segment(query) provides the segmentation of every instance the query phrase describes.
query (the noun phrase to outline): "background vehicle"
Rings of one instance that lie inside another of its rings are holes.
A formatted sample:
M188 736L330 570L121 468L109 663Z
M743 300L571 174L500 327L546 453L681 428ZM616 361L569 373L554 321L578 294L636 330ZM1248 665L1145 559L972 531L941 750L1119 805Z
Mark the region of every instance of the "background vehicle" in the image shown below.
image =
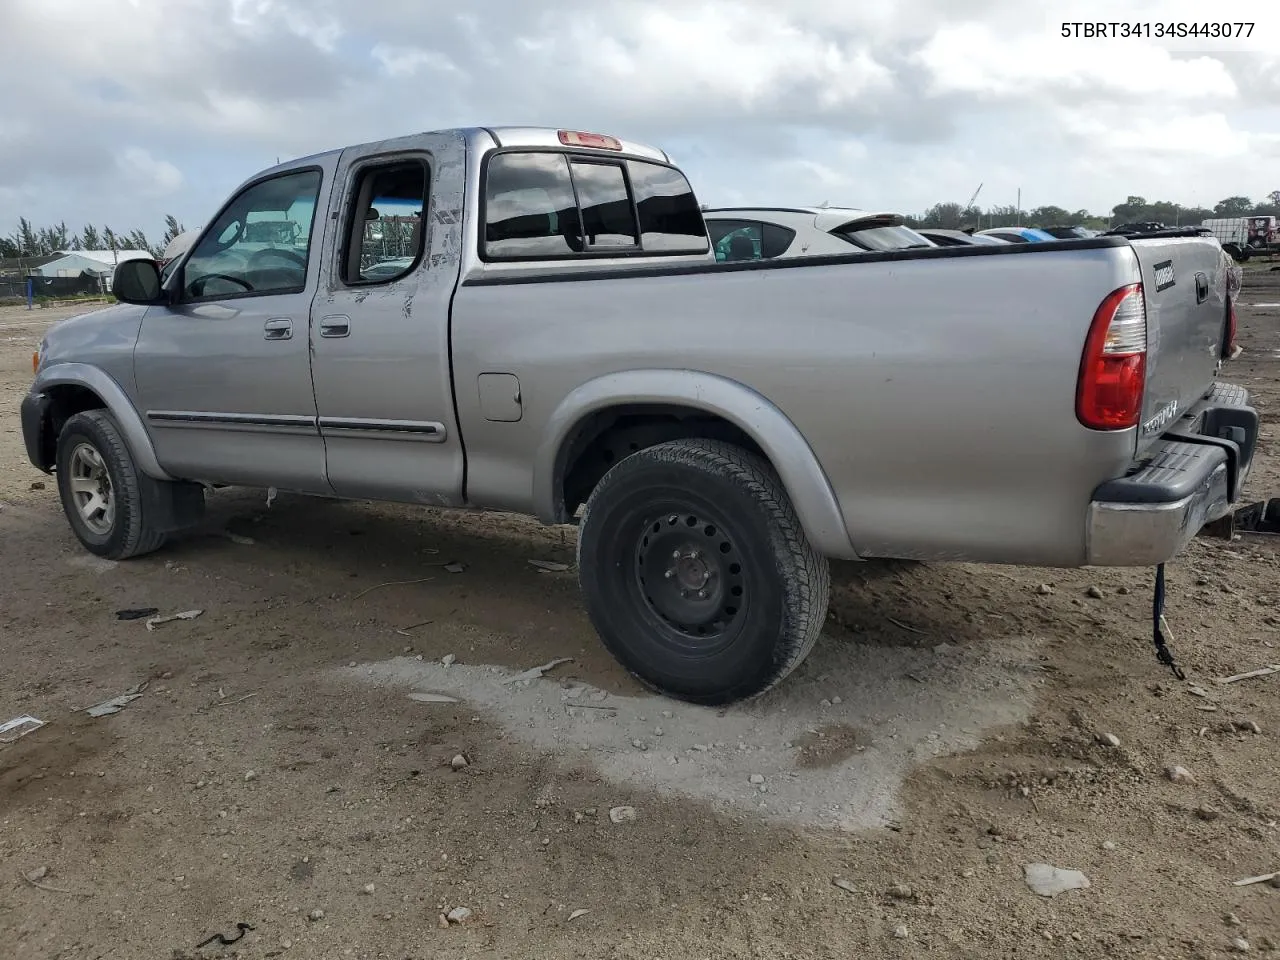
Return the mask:
M958 230L938 228L917 228L917 232L938 246L1004 245L1010 242L995 236L985 235Z
M1277 216L1250 216L1249 221L1249 244L1255 248L1266 249L1280 244L1280 235L1278 235Z
M933 243L904 224L904 219L898 214L832 207L790 208L713 208L703 211L717 261L736 261L853 253L857 251L881 251L930 247Z
M1087 239L1097 235L1101 232L1079 225L1072 226L1062 225L1039 228L1051 236L1058 239Z
M1214 380L1235 333L1217 241L1112 238L962 248L924 246L811 257L716 263L692 188L662 151L600 135L524 128L451 130L350 147L271 167L239 187L163 285L152 259L122 263L113 284L121 305L53 326L41 343L21 420L29 459L56 478L65 514L87 550L115 560L147 553L202 515L205 483L266 487L311 494L526 513L552 524L579 521L578 573L588 614L608 649L649 686L698 703L723 703L762 693L803 661L825 624L831 558L889 557L1063 566L1160 564L1239 499L1258 433L1245 391ZM391 209L418 211L409 246L369 255L367 224ZM284 218L298 225L263 240L245 224ZM410 261L388 277L370 271L402 256Z
M1125 222L1109 228L1103 235L1111 235L1130 236L1165 232L1172 229L1159 221L1145 221L1143 222Z
M1030 243L1049 242L1058 239L1052 235L1036 228L1024 227L999 227L978 231L977 235L994 237L1010 243Z
M1238 262L1246 262L1251 255L1263 252L1273 245L1280 242L1276 237L1275 217L1238 217L1209 219L1202 221L1201 227L1210 232L1221 243L1223 248Z
M158 261L163 277L167 277L176 263L192 246L199 235L199 229L184 232L176 236L169 242Z

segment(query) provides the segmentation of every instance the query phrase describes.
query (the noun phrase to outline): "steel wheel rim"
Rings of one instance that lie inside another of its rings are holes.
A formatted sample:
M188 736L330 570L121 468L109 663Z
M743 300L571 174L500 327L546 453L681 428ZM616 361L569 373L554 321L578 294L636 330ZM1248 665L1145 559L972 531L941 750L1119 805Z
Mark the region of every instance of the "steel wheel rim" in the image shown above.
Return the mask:
M69 460L69 487L77 511L82 522L95 535L109 535L114 527L116 502L109 472L99 451L91 443L83 442L75 447Z
M646 611L670 630L677 645L691 652L709 653L735 638L747 603L744 561L734 542L735 537L713 512L685 504L650 514L638 532L634 554L635 585Z

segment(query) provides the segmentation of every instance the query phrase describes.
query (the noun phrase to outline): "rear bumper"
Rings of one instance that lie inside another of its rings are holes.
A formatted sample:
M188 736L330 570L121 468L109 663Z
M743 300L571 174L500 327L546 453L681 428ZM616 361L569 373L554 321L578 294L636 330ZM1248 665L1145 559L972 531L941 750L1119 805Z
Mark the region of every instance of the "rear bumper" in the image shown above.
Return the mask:
M1248 393L1243 387L1219 382L1211 393L1182 417L1126 476L1106 482L1094 491L1087 518L1087 564L1102 566L1151 566L1171 560L1205 525L1227 515L1240 497L1252 463L1259 427L1258 412L1248 405Z
M25 448L30 462L40 470L49 473L53 467L52 444L47 434L50 421L48 415L51 399L43 393L29 393L21 402L20 415Z

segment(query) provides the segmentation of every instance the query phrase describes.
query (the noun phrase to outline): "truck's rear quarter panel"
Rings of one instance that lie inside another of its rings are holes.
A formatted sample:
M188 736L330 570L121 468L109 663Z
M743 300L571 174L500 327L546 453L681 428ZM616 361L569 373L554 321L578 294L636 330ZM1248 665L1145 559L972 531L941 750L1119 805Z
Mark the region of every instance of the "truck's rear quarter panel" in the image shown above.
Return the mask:
M861 555L1065 565L1081 564L1085 555L1084 515L1094 486L1123 472L1134 456L1135 430L1101 433L1084 429L1074 417L1075 393L1082 348L1092 315L1107 292L1139 279L1137 260L1128 246L1085 246L823 265L814 264L565 282L461 286L455 300L452 326L459 415L469 450L485 454L469 462L469 493L486 507L526 508L532 487L530 468L547 419L570 390L601 374L644 368L699 370L741 381L779 407L809 440L837 495L853 545ZM523 417L520 423L490 423L479 414L474 383L484 371L514 372L522 385Z

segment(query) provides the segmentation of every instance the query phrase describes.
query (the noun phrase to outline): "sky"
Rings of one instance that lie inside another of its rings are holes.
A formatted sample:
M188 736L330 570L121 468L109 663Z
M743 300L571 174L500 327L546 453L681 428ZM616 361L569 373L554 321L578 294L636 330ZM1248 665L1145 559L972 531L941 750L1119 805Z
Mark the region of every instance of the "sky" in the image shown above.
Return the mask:
M1123 7L1127 24L1201 23L1210 12L1253 23L1252 37L1225 41L1062 37L1062 23L1119 20L1111 0L893 0L337 0L2 0L0 24L0 233L9 234L20 217L77 228L86 222L160 235L166 212L192 227L203 223L241 180L281 159L421 130L520 123L602 132L661 146L685 169L704 204L832 204L915 213L938 201L965 202L982 183L978 205L1054 205L1103 213L1132 194L1204 207L1233 194L1260 199L1280 186L1280 3L1270 0L1207 4L1201 0L1128 0Z

